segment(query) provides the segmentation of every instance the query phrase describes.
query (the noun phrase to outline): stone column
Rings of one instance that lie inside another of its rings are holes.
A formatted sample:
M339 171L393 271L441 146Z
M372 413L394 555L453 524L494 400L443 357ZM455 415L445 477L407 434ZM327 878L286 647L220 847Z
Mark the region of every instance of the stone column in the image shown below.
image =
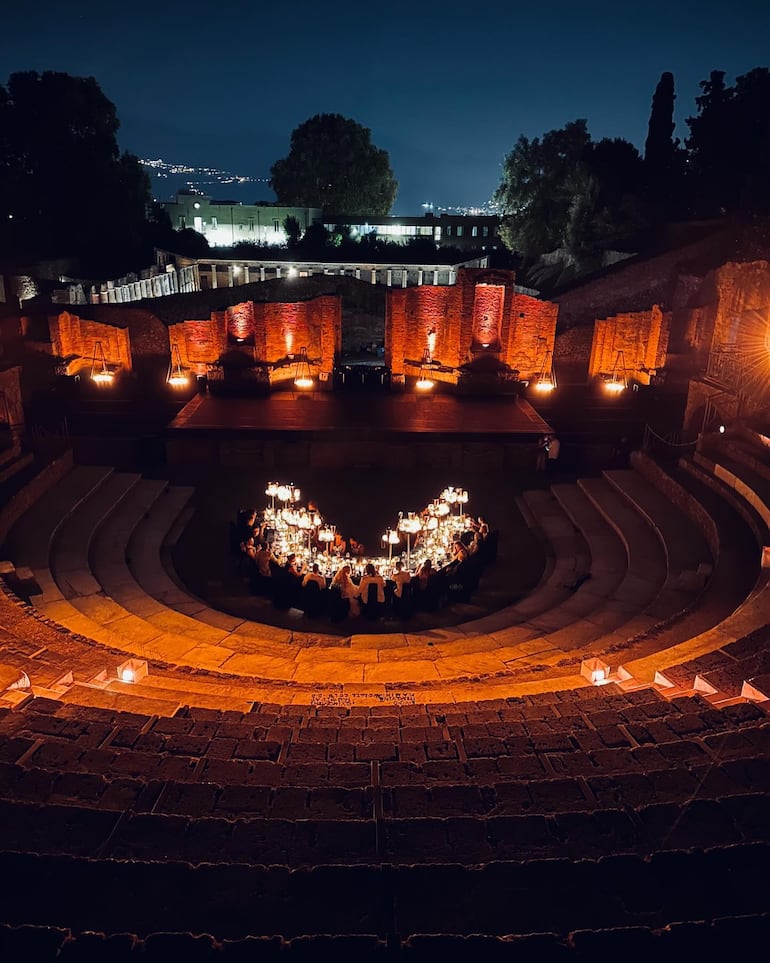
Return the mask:
M276 278L279 279L282 277L282 270L280 266L276 266Z
M233 265L228 265L228 287L234 287L234 281L235 269Z
M406 289L408 281L408 270L405 268L403 268L401 274L401 287Z
M249 285L250 281L250 270L248 265L244 265L243 272L244 270L244 283Z
M377 283L377 272L374 268L371 272L371 284L374 284L373 285Z
M439 274L438 270L434 270L433 273L433 286L438 286L439 281L438 280Z
M417 274L417 285L422 287L423 283L423 269L418 269Z
M393 273L391 269L388 269L386 273L386 285L388 286L392 286L392 275Z
M216 265L212 264L211 267L211 285L212 289L216 289L218 285L217 278L217 269Z
M260 265L259 272L260 270L260 281L264 282L265 280L265 269L264 265Z

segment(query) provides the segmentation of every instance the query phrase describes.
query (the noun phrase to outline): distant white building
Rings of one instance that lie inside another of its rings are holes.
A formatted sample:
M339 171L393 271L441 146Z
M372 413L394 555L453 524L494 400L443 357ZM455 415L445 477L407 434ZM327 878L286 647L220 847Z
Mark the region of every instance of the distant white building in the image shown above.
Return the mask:
M173 229L192 229L203 235L211 247L228 247L244 242L273 246L285 244L287 240L284 224L287 217L295 217L303 234L312 223L322 223L330 232L340 225L348 226L354 239L372 236L382 240L404 244L419 238L431 241L438 247L450 247L469 252L486 252L501 247L498 232L500 217L481 214L428 214L417 216L397 216L323 215L322 209L265 205L249 205L233 201L216 201L198 192L179 192L174 200L160 204L169 215Z
M227 247L246 242L265 245L280 245L287 241L284 223L287 217L295 217L303 234L312 223L321 221L322 209L283 206L249 205L234 201L215 201L205 195L194 192L179 192L173 201L160 203L162 207L169 215L174 230L192 229L203 235L211 247Z

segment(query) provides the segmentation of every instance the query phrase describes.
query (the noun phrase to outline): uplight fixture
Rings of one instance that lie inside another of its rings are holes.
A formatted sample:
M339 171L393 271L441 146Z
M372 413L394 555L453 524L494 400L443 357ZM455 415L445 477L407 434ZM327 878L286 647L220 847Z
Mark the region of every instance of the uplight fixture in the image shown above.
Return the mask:
M175 343L173 346L166 380L169 385L179 388L187 386L189 382L189 377L182 365L180 350L179 345Z
M435 386L435 382L431 376L432 361L429 349L427 347L424 351L420 369L415 386L418 391L429 391Z
M312 388L314 384L314 380L312 377L306 347L300 348L300 355L296 365L294 381L295 387L304 390Z
M92 360L91 372L90 376L92 381L101 385L112 385L115 376L113 371L108 367L102 341L96 340L94 346L94 352Z

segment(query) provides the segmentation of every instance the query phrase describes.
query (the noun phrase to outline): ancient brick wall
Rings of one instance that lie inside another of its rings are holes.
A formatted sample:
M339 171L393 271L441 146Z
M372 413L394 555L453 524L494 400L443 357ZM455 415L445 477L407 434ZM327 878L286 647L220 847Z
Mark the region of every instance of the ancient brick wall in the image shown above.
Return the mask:
M0 421L12 426L22 426L25 422L20 381L21 368L17 366L11 366L0 369Z
M728 262L715 272L716 304L711 349L735 349L751 353L767 347L770 301L770 265L766 260L744 263Z
M203 375L207 365L217 363L229 348L243 342L253 343L253 357L256 362L274 365L286 360L289 355L298 355L305 346L315 374L332 372L335 358L341 347L341 299L335 295L325 295L303 302L286 303L249 301L228 307L221 311L212 311L209 320L189 320L169 325L168 330L172 353L178 346L181 364ZM291 366L286 364L285 373L287 378Z
M530 379L543 369L546 353L550 351L553 358L558 310L557 304L514 292L511 302L510 313L510 333L506 340L505 350L502 359L510 368L519 370L521 379Z
M435 360L442 365L453 367L461 363L460 349L462 313L462 289L458 282L458 286L427 286L389 290L386 302L385 341L385 361L394 375L404 375L407 360L413 363L411 367L418 365L427 349Z
M64 311L57 315L49 317L49 333L54 355L62 358L77 357L83 359L83 367L93 359L96 349L97 342L100 342L107 363L113 366L119 366L126 371L132 368L132 359L129 333L125 328L81 318L77 315Z
M664 315L659 305L654 305L649 311L624 313L604 319L596 319L588 371L589 379L602 374L613 374L619 364L624 369L626 377L635 379L643 383L649 383L651 373L664 364L668 339L669 317Z
M170 325L168 331L171 353L177 347L182 366L202 375L206 373L207 365L215 363L225 351L227 342L226 321L224 312L214 312L209 320L191 320Z
M599 277L577 284L567 291L553 297L559 305L559 328L564 329L581 324L591 324L594 319L606 317L624 311L636 312L649 309L652 304L659 304L665 312L675 306L679 291L681 275L691 276L693 272L691 265L706 265L701 273L702 277L710 267L724 259L722 252L730 247L726 229L656 256L621 263L605 272Z
M539 370L547 350L553 350L558 306L518 293L514 289L515 272L480 269L459 269L456 285L439 287L427 286L389 290L386 303L385 342L385 359L394 376L415 375L426 348L434 360L443 367L456 369L467 362L489 352L510 367L519 370L522 378L530 377ZM457 373L444 379L457 380Z
M292 355L297 356L303 347L307 349L308 358L313 362L314 372L323 372L330 374L333 368L335 356L341 348L341 299L335 295L325 295L304 302L284 303L254 303L255 354L258 361L275 364Z

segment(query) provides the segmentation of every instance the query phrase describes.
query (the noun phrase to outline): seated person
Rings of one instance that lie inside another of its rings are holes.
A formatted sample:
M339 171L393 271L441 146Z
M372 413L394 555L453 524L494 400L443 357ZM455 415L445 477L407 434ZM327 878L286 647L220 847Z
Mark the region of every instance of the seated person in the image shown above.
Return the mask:
M432 561L428 557L421 565L411 580L416 583L416 587L421 591L427 590L431 578L435 575L435 571L432 566Z
M289 574L295 577L299 581L301 581L304 575L301 560L298 560L295 554L291 553L287 557L286 561L284 565L284 570Z
M489 527L485 520L482 516L478 516L477 523L478 526L477 531L480 539L482 540L486 538L489 534Z
M404 570L404 563L399 560L395 562L394 570L391 575L391 579L395 585L394 593L394 598L401 599L403 594L403 587L411 582L411 576L409 572Z
M277 560L273 554L269 544L264 543L258 550L255 557L258 573L263 579L272 577L271 564L277 564Z
M359 593L364 605L369 601L369 590L370 586L376 586L376 603L383 604L385 600L385 582L383 578L376 570L374 565L371 562L366 565L363 576L359 585Z
M324 577L320 572L318 563L313 563L311 570L305 574L302 580L302 585L303 587L307 586L309 582L315 582L322 590L326 588L326 581Z
M245 511L240 513L239 518L238 525L242 540L253 534L254 527L258 525L257 516L257 512L254 510Z
M468 549L459 537L455 537L452 542L450 547L451 563L460 563L468 558L469 553Z
M254 537L249 535L240 545L240 549L243 555L252 562L255 562L258 552Z
M333 590L339 590L342 599L349 601L350 614L354 616L360 615L359 594L359 587L352 581L351 574L351 566L346 564L337 571L332 580L330 588Z
M349 550L351 555L358 557L361 557L365 555L365 546L351 536L348 541Z

